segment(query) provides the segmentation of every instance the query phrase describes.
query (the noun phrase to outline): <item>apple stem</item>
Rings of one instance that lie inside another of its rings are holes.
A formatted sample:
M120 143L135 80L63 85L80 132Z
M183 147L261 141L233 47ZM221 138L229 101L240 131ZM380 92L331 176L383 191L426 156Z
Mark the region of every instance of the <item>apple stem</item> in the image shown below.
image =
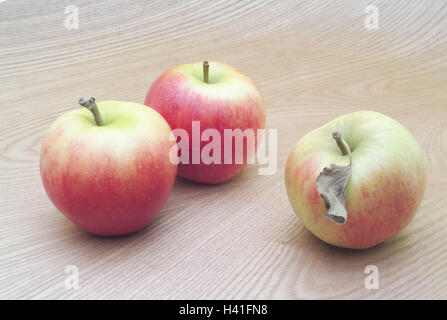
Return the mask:
M205 83L209 83L209 65L208 61L204 61L203 64L203 80Z
M102 118L96 103L94 97L92 97L88 100L86 100L82 98L79 99L79 104L84 107L86 108L93 113L95 122L99 126L104 126L104 122Z
M346 142L342 137L342 135L338 132L333 132L332 135L337 144L341 151L343 155L349 155L350 162L352 161L351 152L349 145Z

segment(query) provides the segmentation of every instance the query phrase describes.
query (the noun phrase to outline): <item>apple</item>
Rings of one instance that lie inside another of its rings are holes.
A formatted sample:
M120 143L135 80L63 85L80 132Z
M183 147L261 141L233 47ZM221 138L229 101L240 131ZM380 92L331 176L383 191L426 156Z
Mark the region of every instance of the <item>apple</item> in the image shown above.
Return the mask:
M207 183L219 183L227 180L238 174L247 164L247 159L253 158L259 141L258 130L265 128L265 111L262 97L255 84L245 75L236 69L224 63L206 61L202 63L185 64L175 67L165 72L157 78L150 88L145 99L145 104L157 110L167 121L175 133L179 129L185 130L189 139L186 161L179 162L178 174L182 177L198 182ZM209 139L204 139L203 133L210 129L216 130L219 134L219 150L218 161L209 162L205 161L202 156ZM224 130L239 130L243 132L251 131L255 135L254 147L250 149L247 136L243 137L245 143L237 144L234 137L234 143L230 142L230 155L225 153L225 143L229 141L224 139ZM196 145L193 139L195 122L199 125L200 140ZM236 153L243 154L243 160L238 162L235 158ZM180 159L184 150L179 145Z
M423 198L426 182L426 170L422 152L416 140L408 130L396 121L380 113L371 111L359 111L339 117L304 136L291 150L285 167L285 183L289 200L294 210L304 226L320 239L332 245L349 248L368 248L388 239L402 229L412 220ZM329 196L321 191L322 187L316 180L328 178L332 179L332 192ZM339 210L340 214L336 214L330 211ZM332 196L332 202L327 200Z
M172 130L161 115L152 109L140 104L117 101L106 101L96 104L93 98L88 101L81 99L79 103L89 109L80 108L62 115L52 124L42 143L40 157L40 169L42 181L48 196L60 212L83 230L98 235L120 235L134 232L143 228L154 218L169 196L176 176L177 166L170 161L169 154L170 150L175 147L175 141L168 140Z

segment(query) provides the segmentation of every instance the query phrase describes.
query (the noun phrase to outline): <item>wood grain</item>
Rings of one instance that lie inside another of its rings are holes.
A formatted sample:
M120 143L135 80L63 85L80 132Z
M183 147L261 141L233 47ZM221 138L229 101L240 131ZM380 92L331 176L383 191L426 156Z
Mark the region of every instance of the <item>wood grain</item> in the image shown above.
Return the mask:
M366 1L120 1L9 1L0 4L0 298L13 299L59 298L228 299L303 299L307 298L414 299L447 298L447 105L447 3L443 1L373 1L379 8L379 30L367 30L364 25ZM74 108L79 97L93 95L99 100L124 100L143 102L146 91L158 75L172 66L206 59L222 61L235 66L254 79L264 96L267 110L267 127L278 129L278 171L272 176L258 176L256 166L250 166L240 175L224 184L208 186L177 179L173 193L155 221L140 233L119 238L101 238L84 233L59 214L45 194L40 178L38 163L41 140L51 122L59 115ZM355 251L332 247L318 240L304 228L289 205L283 182L283 171L289 149L307 132L342 114L365 109L383 112L404 124L423 146L428 169L428 186L421 208L412 223L392 239L369 250ZM364 268L372 263L380 270L380 289L366 291ZM68 291L64 286L66 265L77 265L80 273L80 289ZM64 29L66 5L79 6L80 27L76 30Z

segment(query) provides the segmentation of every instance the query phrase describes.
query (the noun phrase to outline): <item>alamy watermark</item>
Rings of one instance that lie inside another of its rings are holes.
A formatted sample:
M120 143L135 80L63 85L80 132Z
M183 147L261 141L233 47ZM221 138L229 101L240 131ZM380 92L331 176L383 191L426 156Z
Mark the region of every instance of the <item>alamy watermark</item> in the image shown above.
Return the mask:
M64 270L65 273L70 275L65 279L64 284L66 289L69 290L75 290L79 289L79 269L74 265L67 265Z
M64 23L65 28L69 30L74 29L79 29L79 9L77 6L73 5L69 5L65 7L65 14L67 14Z
M172 141L177 141L177 145L170 150L169 157L171 162L175 164L203 164L207 165L214 164L254 164L256 163L267 166L258 168L258 175L271 175L275 173L277 169L277 129L259 129L255 130L250 128L243 131L240 129L223 129L223 135L218 129L210 128L201 131L200 126L200 121L192 121L191 132L191 137L187 130L179 128L173 130L169 138ZM268 147L268 154L266 154L266 139L267 135L269 140Z
M369 5L365 8L364 12L368 15L367 16L364 21L364 25L367 30L378 30L379 28L379 10L377 6L375 5Z
M379 288L379 270L377 266L375 265L369 265L365 267L364 272L364 273L369 275L365 278L364 283L365 289L370 290L378 290Z

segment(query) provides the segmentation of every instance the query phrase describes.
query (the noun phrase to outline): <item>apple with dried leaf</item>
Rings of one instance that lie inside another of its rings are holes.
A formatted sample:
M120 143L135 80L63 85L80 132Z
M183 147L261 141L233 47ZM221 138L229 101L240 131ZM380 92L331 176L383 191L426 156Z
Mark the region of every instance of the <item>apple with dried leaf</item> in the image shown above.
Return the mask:
M285 171L285 180L288 197L294 210L306 228L323 241L336 246L351 248L368 248L388 239L401 230L411 221L419 207L424 194L426 182L426 169L422 152L416 140L406 128L396 121L380 113L371 111L360 111L339 117L304 136L293 148L288 158Z

